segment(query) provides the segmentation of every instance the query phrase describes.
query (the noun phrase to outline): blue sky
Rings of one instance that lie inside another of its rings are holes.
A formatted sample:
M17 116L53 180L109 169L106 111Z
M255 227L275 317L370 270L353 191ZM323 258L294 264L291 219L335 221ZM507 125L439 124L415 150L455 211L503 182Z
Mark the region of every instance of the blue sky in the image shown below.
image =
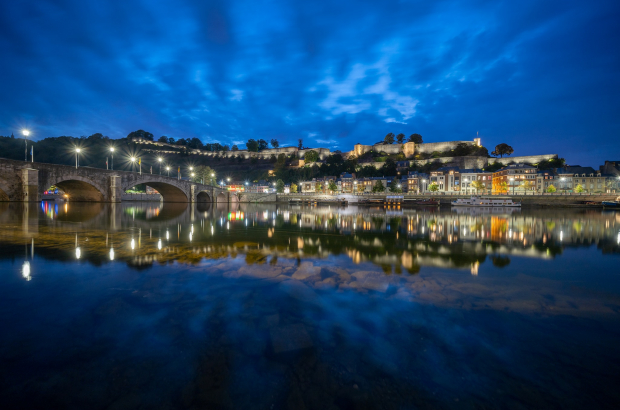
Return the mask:
M2 98L0 102L0 136L28 127L37 139L53 136L103 134L118 139L137 129L176 138L198 137L205 142L244 143L248 138L278 139L282 145L294 145L302 137L305 145L347 150L355 143L375 143L389 132L420 133L426 142L473 139L477 131L489 149L504 141L515 148L514 155L558 153L571 164L599 166L604 159L620 159L620 2L616 1L348 1L159 1L90 2L71 0L1 3L0 8L0 35Z

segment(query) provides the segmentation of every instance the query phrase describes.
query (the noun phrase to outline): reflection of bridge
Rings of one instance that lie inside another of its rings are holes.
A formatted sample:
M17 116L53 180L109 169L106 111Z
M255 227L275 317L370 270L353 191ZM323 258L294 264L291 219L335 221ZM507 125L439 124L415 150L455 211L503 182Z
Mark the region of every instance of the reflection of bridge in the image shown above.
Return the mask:
M162 196L164 202L210 202L227 203L238 202L238 197L226 190L216 187L159 175L84 167L77 168L70 166L41 163L33 163L4 159L0 159L0 201L39 201L44 191L53 185L57 186L66 193L71 201L108 202L120 202L122 194L125 190L140 184L145 184L157 190Z

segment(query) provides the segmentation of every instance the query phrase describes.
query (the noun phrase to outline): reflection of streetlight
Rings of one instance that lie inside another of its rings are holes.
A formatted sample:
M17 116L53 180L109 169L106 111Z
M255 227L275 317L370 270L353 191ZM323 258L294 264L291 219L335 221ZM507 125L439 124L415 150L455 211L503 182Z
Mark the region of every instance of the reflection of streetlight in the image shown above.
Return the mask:
M115 255L114 250L111 246L109 253L109 256L110 260L114 260Z
M26 129L23 129L22 132L23 136L24 134L25 144L25 161L27 161L27 138L30 134L30 131Z
M76 158L76 169L78 168L79 164L79 154L81 151L81 149L79 148L75 148Z
M81 257L81 251L80 247L78 247L75 249L76 259L80 259Z
M25 261L22 267L22 277L28 281L32 280L31 279L31 274L30 263L29 261Z

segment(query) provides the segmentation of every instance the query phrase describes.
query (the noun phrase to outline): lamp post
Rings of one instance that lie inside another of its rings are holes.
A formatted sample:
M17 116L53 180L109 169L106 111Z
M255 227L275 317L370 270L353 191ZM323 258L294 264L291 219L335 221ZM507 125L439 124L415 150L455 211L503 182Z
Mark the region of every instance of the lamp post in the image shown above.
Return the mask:
M169 178L169 174L170 168L169 166L166 166L167 175Z
M24 134L25 146L25 162L27 162L27 138L30 134L30 131L26 129L23 129L22 132L23 136Z
M114 147L110 147L109 149L111 154L111 165L110 169L113 170L113 157L115 149Z
M81 151L81 149L79 148L75 148L76 160L76 169L78 168L79 164L79 154Z
M566 189L565 184L565 178L563 177L560 178L561 182L561 189L565 190L564 191L564 193Z
M423 183L422 188L423 194L425 190L426 190L425 187L427 181L428 180L424 179L422 181Z
M161 172L162 162L163 161L162 157L158 157L157 159L158 161L160 166L159 173L161 176Z
M512 188L512 195L514 195L514 178L510 178L510 184Z
M135 164L136 158L137 157L132 157L134 156L130 157L130 161L132 162L132 170L133 172L133 168Z

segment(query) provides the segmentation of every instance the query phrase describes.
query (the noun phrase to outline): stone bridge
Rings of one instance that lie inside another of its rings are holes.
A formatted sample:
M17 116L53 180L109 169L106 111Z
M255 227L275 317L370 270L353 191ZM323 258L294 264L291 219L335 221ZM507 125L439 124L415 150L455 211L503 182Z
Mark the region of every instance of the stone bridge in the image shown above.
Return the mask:
M161 195L164 202L172 202L193 203L197 202L234 203L239 202L239 196L224 189L218 187L196 183L186 180L179 180L175 177L170 177L154 174L102 169L87 167L79 167L33 162L25 162L0 158L0 201L14 201L21 202L40 201L43 192L53 185L64 191L69 197L69 201L84 202L121 202L122 195L126 190L139 184L145 184L157 190Z

